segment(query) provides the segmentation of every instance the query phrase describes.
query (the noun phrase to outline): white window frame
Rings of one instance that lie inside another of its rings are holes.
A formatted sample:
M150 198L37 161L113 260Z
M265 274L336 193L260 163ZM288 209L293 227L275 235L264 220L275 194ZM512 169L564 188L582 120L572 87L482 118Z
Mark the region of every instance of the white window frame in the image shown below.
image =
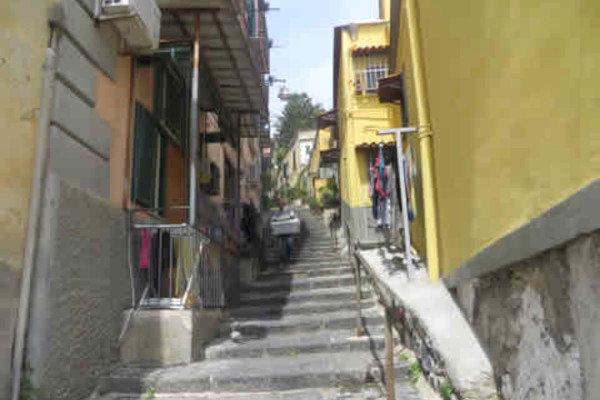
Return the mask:
M355 91L364 94L367 92L374 92L378 90L379 86L379 79L383 78L389 75L389 62L387 52L367 53L353 55L353 62L355 77L354 85Z

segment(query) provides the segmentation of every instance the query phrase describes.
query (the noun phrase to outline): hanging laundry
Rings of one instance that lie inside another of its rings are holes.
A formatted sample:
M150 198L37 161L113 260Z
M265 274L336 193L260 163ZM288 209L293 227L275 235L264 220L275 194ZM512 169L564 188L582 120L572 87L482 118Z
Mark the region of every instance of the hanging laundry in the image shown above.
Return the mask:
M375 188L375 184L377 172L375 168L371 166L369 169L369 197L372 201L372 214L374 219L377 220L378 218L378 205L379 195Z
M383 152L383 147L380 147L377 159L376 159L374 167L376 168L376 172L375 189L379 195L380 198L384 198L388 196L388 194L386 191L386 185L388 177L388 172L385 166L385 162Z
M391 226L391 200L389 196L382 199L379 199L378 204L378 215L377 224L379 227L383 227L390 228Z

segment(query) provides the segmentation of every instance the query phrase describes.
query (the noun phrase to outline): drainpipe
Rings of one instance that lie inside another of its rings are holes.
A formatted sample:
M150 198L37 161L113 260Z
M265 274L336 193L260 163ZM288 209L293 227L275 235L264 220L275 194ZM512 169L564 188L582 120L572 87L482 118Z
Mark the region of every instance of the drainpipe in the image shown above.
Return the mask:
M197 180L197 162L198 144L199 122L199 110L198 106L199 100L199 73L200 51L200 19L199 14L195 14L195 24L193 50L193 62L192 89L190 116L190 133L189 168L189 211L188 220L190 227L195 225L196 210Z
M437 207L436 200L432 144L433 134L430 119L421 52L418 20L416 8L416 0L406 0L406 12L408 24L408 33L410 45L410 53L413 66L413 74L418 116L418 136L421 156L423 187L424 212L428 268L430 280L435 283L440 277L439 258L439 241Z
M20 395L20 387L24 353L24 347L29 316L29 308L32 278L34 274L35 258L39 237L39 227L47 169L48 147L52 106L54 102L57 64L57 54L55 50L56 38L51 31L50 47L45 50L45 63L43 69L43 78L41 96L40 111L37 130L37 139L35 159L32 181L24 254L23 277L21 282L17 329L15 335L12 378L12 400L18 400Z

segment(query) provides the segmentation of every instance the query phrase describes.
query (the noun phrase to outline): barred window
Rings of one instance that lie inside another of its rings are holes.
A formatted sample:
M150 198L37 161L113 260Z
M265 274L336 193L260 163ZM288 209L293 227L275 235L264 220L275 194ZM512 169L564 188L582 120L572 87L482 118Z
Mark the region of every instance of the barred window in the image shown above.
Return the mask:
M354 73L355 71L355 79L354 83L356 92L373 92L377 90L379 86L379 79L386 77L389 72L389 68L388 55L387 51L379 51L375 52L363 51L355 51L353 55Z

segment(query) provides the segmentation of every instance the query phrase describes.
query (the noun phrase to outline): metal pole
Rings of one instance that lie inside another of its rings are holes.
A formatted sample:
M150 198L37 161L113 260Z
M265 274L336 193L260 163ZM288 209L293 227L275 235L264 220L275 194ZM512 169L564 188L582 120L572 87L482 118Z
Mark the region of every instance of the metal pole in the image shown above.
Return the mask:
M191 226L195 226L196 208L196 203L197 189L196 189L198 141L199 121L199 110L198 106L199 100L199 74L200 52L200 19L199 14L195 14L195 25L193 51L193 68L191 93L192 91L190 110L190 138L189 161L189 210L188 221Z
M407 195L406 178L405 157L402 148L402 136L400 131L396 131L396 142L397 158L399 166L401 191L402 211L404 236L405 258L406 265L409 276L413 275L413 267L411 249L411 243Z
M35 164L33 174L25 243L23 275L21 283L17 324L15 335L12 369L12 400L18 400L20 392L21 377L30 305L31 287L34 274L36 249L39 241L39 228L43 202L43 193L47 174L48 148L51 114L55 96L56 84L56 71L58 58L55 50L57 43L56 34L53 29L51 35L50 47L45 50L45 58L41 96L40 112L38 122Z
M407 193L405 161L404 153L402 149L402 133L408 134L419 131L414 127L407 127L405 128L398 128L386 130L382 130L377 133L380 135L384 135L395 134L396 138L396 146L400 177L401 195L403 225L404 237L405 259L407 270L409 276L413 275L414 269L411 250L411 241L408 208Z
M357 314L356 327L357 337L361 337L363 335L362 322L362 311L361 306L362 294L362 290L360 266L360 261L355 253L354 258L354 268L356 289L355 290L355 294L357 305Z
M386 378L387 400L396 400L395 387L394 355L394 346L392 324L392 318L390 309L387 307L385 307L385 336L386 358Z

